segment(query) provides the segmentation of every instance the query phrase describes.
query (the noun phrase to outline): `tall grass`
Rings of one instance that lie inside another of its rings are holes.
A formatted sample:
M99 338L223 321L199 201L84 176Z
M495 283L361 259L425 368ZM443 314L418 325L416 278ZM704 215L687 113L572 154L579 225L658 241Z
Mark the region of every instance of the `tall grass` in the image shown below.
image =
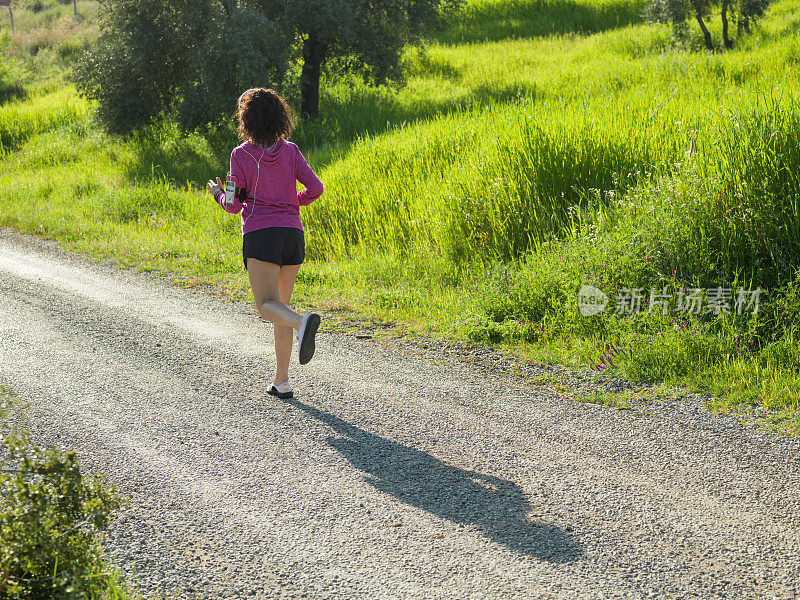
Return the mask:
M308 222L324 234L314 239L313 253L320 258L344 258L362 248L400 254L428 249L455 262L476 257L513 259L551 236L562 236L571 230L581 211L590 207L594 190L615 190L624 184L621 179L654 163L672 160L687 143L684 135L672 133L672 125L663 121L645 121L646 107L641 112L644 128L634 120L600 120L585 111L526 101L517 104L460 112L355 144L347 156L327 169L328 196L338 200L310 207Z
M52 86L67 79L73 63L96 37L97 31L94 23L99 3L98 0L77 0L78 15L74 15L72 2L60 2L56 0L13 0L14 9L15 33L11 37L12 57L24 75L24 83ZM4 13L0 19L0 31L5 24Z
M17 98L23 96L25 91L20 80L20 71L17 65L10 59L14 53L10 45L10 35L5 31L0 30L0 57L3 57L0 61L0 105L10 99Z
M78 97L73 89L69 88L36 96L20 101L13 101L0 106L0 156L18 147L37 134L49 131L85 117L91 111L88 103Z

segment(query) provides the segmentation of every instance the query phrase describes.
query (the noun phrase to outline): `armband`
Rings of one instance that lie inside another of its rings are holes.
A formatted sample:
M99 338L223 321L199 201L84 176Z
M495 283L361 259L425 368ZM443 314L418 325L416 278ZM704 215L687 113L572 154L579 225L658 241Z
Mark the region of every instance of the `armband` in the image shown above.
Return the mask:
M237 195L239 187L237 178L229 173L226 178L225 195L225 204L228 206L232 206Z
M226 178L225 197L225 205L230 206L234 205L234 200L237 200L243 203L246 201L246 189L240 185L236 176L229 173Z

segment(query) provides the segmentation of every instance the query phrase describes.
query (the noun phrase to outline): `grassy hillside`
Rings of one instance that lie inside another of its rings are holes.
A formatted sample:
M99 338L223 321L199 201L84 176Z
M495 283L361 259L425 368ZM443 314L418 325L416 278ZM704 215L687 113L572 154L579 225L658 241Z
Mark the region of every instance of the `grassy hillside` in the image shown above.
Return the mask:
M706 54L697 31L688 48L674 49L668 27L641 22L641 3L630 0L471 0L460 20L405 58L406 87L371 89L349 79L325 81L320 122L301 125L295 139L326 184L326 195L305 212L311 262L301 271L300 302L400 323L415 330L498 344L529 357L600 369L634 378L679 382L720 395L719 408L749 405L771 410L771 420L796 427L800 394L800 353L794 340L800 326L800 119L797 106L800 10L793 0L777 0L754 33L733 51ZM30 35L22 25L7 50L24 91L0 105L1 224L68 242L69 247L140 268L176 272L192 285L214 285L243 296L248 288L240 265L237 220L223 214L199 188L211 176L224 173L233 133L183 136L169 122L130 138L109 138L94 125L91 107L64 81L73 55L59 48L91 43L94 2L78 3L85 16L73 21L58 3L18 20L40 24L51 9L62 29L78 32L36 51L25 44ZM702 288L765 289L758 314L666 314L580 316L576 292L586 282L612 296L630 290Z

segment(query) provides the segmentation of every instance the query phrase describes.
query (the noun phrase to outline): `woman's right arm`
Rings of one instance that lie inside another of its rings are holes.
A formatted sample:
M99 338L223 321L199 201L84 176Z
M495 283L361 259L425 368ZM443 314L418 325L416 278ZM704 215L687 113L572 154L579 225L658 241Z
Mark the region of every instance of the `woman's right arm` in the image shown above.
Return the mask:
M246 180L244 174L234 153L232 153L230 161L230 174L236 179L237 187L232 204L226 204L224 184L217 177L217 183L210 181L207 187L217 203L227 212L234 214L241 212L243 205L240 199L240 189L246 189Z

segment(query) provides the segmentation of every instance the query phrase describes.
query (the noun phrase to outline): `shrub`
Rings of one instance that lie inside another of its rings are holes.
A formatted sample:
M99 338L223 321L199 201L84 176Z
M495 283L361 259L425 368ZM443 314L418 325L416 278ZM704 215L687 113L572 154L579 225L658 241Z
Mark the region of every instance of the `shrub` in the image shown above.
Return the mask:
M0 598L32 600L104 598L112 585L118 593L116 573L111 569L97 538L98 532L108 525L112 513L122 502L113 487L102 483L98 476L88 478L82 475L75 452L56 449L44 450L33 445L26 433L10 433L5 427L0 454L0 594ZM0 388L0 400L8 396Z
M112 132L128 132L158 120L159 115L175 112L185 127L190 129L223 119L230 114L241 91L254 86L279 84L285 69L284 53L289 43L265 16L245 8L235 10L228 19L221 4L192 0L169 1L107 0L100 5L98 41L76 66L75 78L79 88L87 97L99 101L98 115Z

